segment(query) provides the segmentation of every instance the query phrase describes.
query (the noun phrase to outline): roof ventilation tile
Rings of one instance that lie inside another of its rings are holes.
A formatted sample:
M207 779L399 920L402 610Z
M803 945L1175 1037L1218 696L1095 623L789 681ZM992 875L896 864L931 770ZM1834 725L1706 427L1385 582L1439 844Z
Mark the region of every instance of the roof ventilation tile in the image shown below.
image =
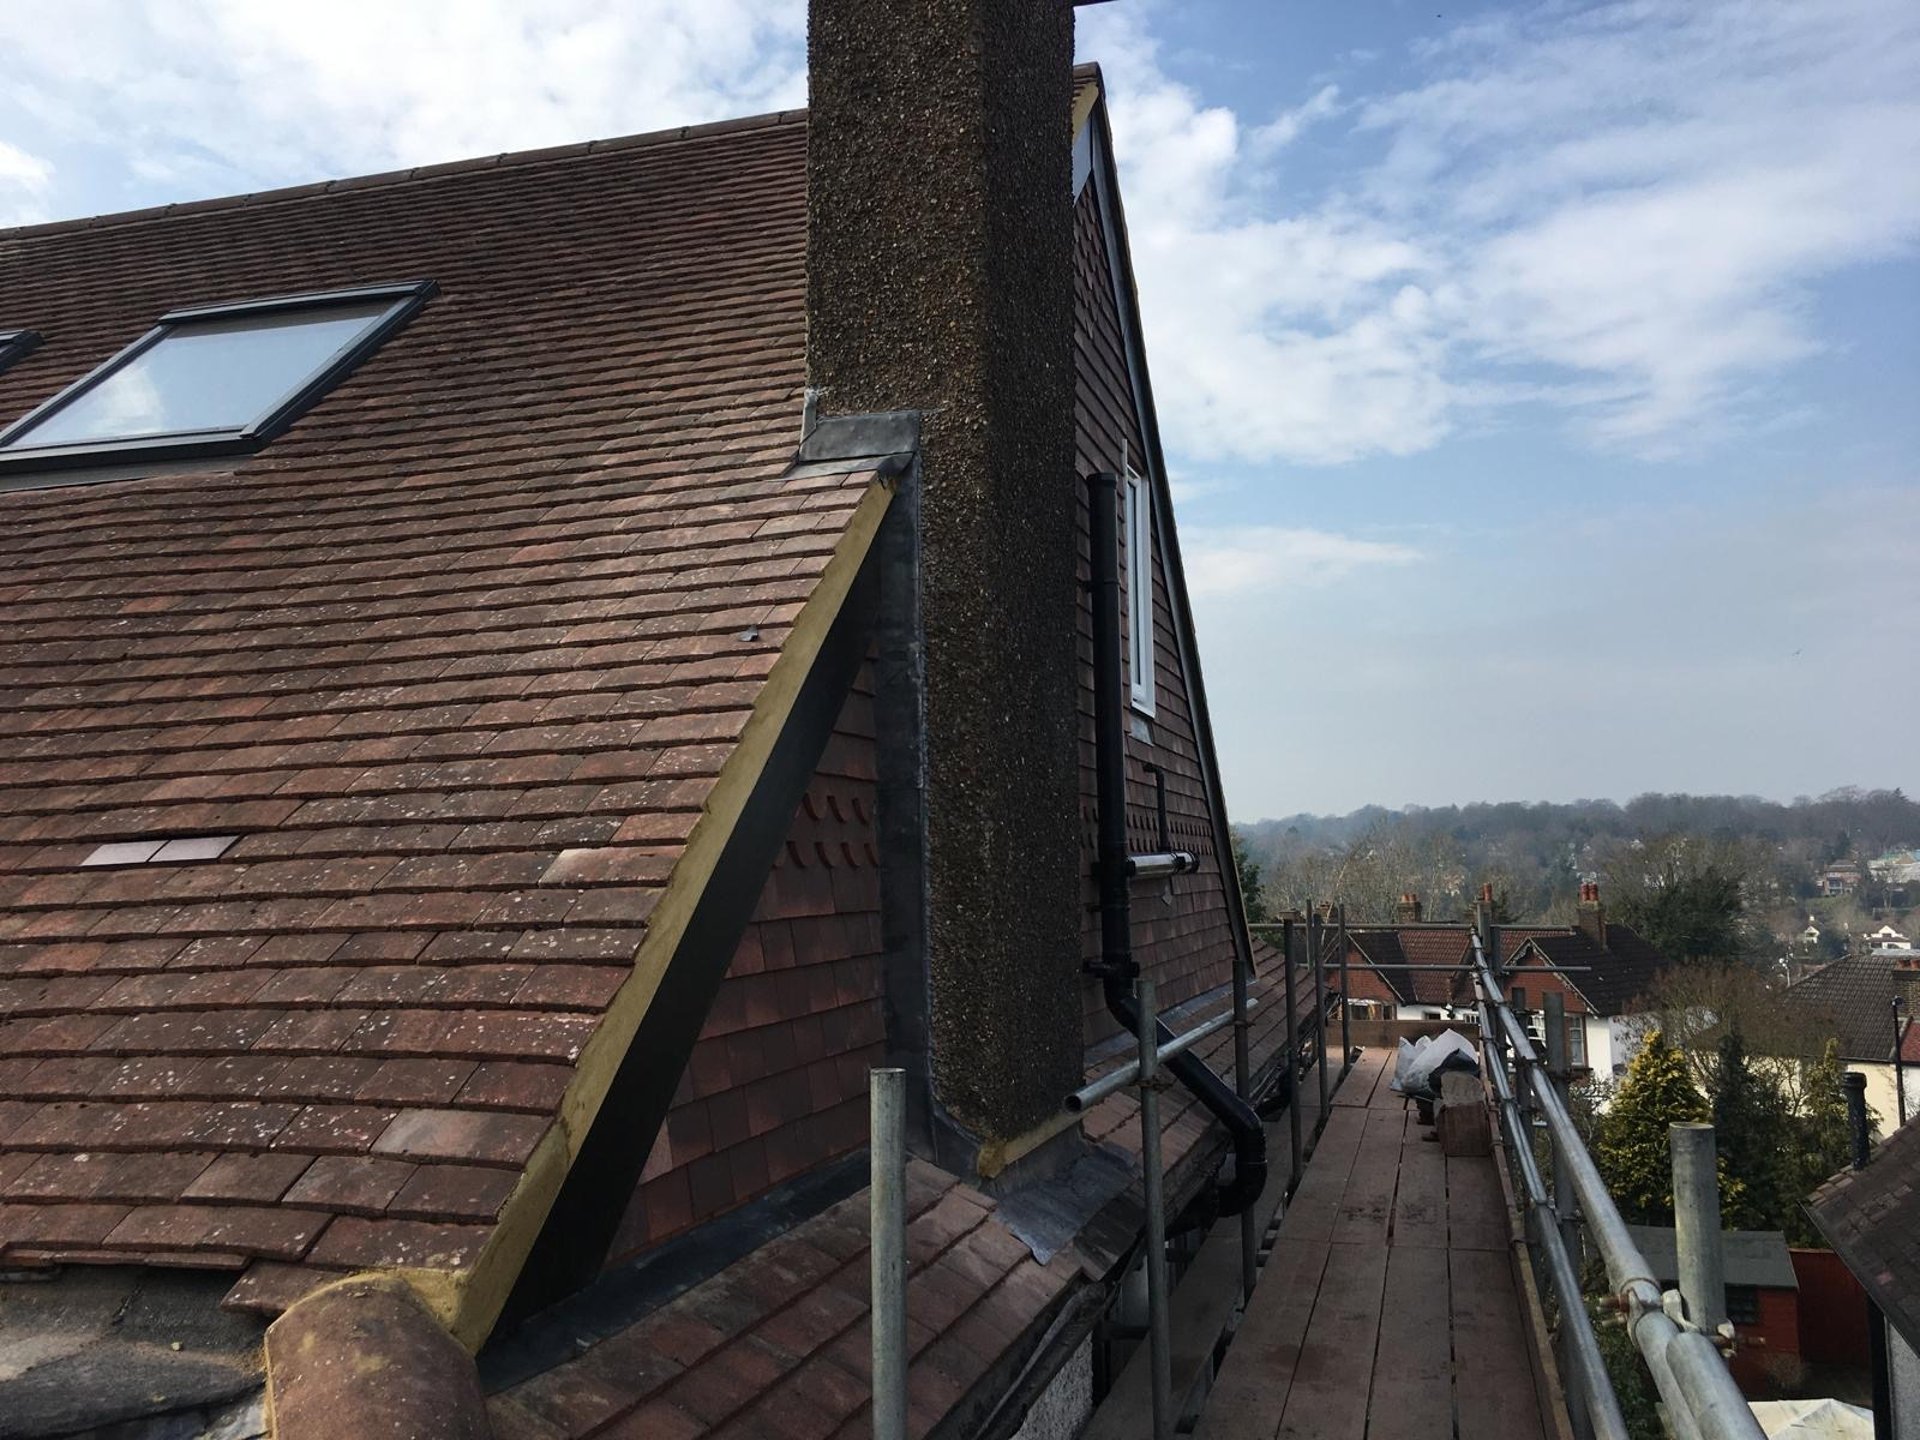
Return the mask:
M113 842L100 845L81 863L83 867L126 866L150 863L183 863L218 859L239 839L238 835L176 837L171 839Z

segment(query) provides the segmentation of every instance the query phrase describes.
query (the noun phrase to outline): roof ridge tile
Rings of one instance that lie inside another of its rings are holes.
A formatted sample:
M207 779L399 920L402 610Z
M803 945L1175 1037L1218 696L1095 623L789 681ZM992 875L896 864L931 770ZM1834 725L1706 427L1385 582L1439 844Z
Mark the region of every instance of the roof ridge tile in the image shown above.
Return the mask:
M0 243L82 231L102 230L224 210L284 203L345 192L383 188L481 172L588 158L602 154L804 123L806 110L796 109L697 124L674 126L648 132L468 158L262 190L0 229Z

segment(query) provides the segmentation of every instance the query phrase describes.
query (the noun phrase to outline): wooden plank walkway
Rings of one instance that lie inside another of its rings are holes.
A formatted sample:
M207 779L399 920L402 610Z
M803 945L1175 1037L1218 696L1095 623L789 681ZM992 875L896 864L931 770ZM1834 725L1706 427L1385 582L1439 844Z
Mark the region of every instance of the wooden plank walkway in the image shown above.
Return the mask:
M1521 1300L1512 1280L1507 1216L1492 1158L1448 1158L1388 1083L1390 1051L1367 1050L1332 1099L1327 1125L1275 1237L1272 1254L1215 1382L1195 1435L1205 1440L1544 1440Z

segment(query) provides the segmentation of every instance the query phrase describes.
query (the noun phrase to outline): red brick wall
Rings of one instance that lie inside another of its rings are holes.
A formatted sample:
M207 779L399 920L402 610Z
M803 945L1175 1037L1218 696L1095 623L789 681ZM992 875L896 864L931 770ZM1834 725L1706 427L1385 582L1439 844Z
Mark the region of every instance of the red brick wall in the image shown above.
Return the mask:
M1162 1004L1175 1004L1230 979L1233 946L1221 866L1180 655L1162 555L1155 555L1156 713L1148 723L1152 741L1128 738L1129 834L1135 852L1159 849L1153 784L1141 763L1156 763L1166 771L1172 844L1200 856L1200 871L1165 884L1138 884L1133 891L1134 942L1139 959L1158 985ZM1076 202L1076 462L1080 474L1121 468L1126 457L1144 474L1142 431L1130 384L1124 342L1092 184ZM1081 752L1083 835L1087 865L1084 955L1098 956L1098 920L1092 862L1096 853L1096 798L1090 605L1081 614L1082 699ZM1088 982L1082 998L1089 1043L1114 1032L1096 983ZM1090 577L1088 515L1082 489L1080 570L1083 581Z
M1363 958L1357 950L1350 950L1348 968L1348 994L1352 999L1375 1001L1397 1006L1400 1002L1394 992Z
M1525 1008L1534 1011L1542 1010L1544 996L1553 993L1561 994L1566 1014L1585 1014L1588 1008L1584 999L1559 972L1544 967L1530 952L1523 963L1509 972L1510 988L1516 987L1525 992Z
M722 985L608 1260L610 1264L745 1202L762 1192L866 1143L866 1071L884 1057L878 867L874 831L875 795L873 709L868 678L863 674L845 707Z

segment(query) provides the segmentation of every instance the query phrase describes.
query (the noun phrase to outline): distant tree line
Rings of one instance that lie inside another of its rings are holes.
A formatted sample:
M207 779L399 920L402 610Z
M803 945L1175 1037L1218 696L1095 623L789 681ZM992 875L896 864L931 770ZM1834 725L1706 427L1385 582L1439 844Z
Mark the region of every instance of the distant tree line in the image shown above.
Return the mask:
M1469 913L1481 883L1493 883L1504 920L1562 924L1572 920L1580 881L1598 878L1610 917L1633 925L1674 959L1753 958L1773 947L1768 929L1778 930L1814 895L1822 869L1842 859L1867 859L1897 847L1920 845L1920 806L1897 790L1849 789L1783 804L1753 797L1645 795L1628 802L1510 803L1390 810L1372 806L1339 817L1299 815L1239 827L1243 885L1264 909L1280 910L1328 899L1343 901L1355 923L1391 923L1403 892L1419 893L1428 919L1457 919Z

